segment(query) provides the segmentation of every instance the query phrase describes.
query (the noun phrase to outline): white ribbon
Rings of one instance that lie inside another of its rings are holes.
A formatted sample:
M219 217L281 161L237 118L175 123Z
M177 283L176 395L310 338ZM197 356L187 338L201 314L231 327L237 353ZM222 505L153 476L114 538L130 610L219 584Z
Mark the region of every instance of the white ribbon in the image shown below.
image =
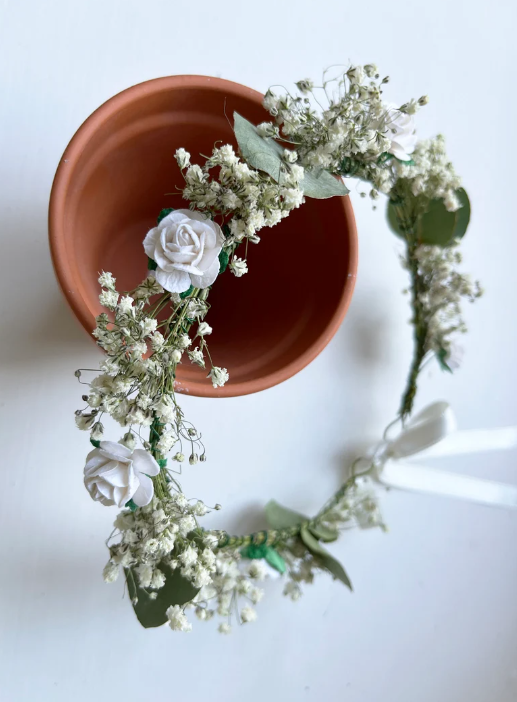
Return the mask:
M446 402L437 402L428 406L409 421L395 439L385 438L374 453L375 478L385 486L449 496L489 505L517 508L517 486L455 474L399 460L409 456L430 457L454 455L513 448L517 446L517 426L487 430L457 431L455 417L451 408Z

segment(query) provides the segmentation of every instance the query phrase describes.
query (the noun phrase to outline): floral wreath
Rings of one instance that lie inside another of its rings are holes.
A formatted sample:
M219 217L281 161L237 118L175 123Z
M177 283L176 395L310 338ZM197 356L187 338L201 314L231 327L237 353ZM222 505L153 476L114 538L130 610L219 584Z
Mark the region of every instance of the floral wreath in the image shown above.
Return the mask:
M301 595L301 583L311 583L316 572L327 572L351 589L350 579L342 566L322 545L337 539L342 528L383 526L371 482L384 458L382 450L354 463L349 478L314 517L308 517L271 501L264 508L269 530L237 537L220 530L205 530L198 521L211 510L203 502L186 498L178 481L180 464L207 460L199 431L185 418L175 395L176 367L184 360L205 368L214 387L223 386L230 379L226 368L213 365L207 340L212 330L207 320L210 288L227 271L239 278L247 273L247 244L259 242L259 230L272 227L311 197L322 199L349 194L343 179L353 177L367 183L372 201L386 194L389 225L406 246L402 262L409 274L415 351L396 420L404 427L412 412L419 372L433 354L446 372L454 368L454 337L466 329L461 314L461 300L474 301L481 293L480 286L456 270L461 258L458 247L470 220L469 200L446 154L443 136L417 142L414 114L429 101L425 96L398 106L384 102L382 95L389 78L381 79L374 65L350 67L317 87L309 80L298 81L296 95L267 92L262 103L275 120L255 126L235 112L233 126L240 153L230 145L216 146L202 166L190 164L190 154L180 147L175 156L186 182L182 193L191 209L163 209L143 242L150 273L135 289L121 294L110 272L100 274L100 302L108 311L99 315L93 335L107 356L82 399L88 405L75 413L78 428L89 431L93 450L87 455L83 481L93 500L122 508L107 543L110 555L103 578L111 584L123 570L131 603L142 626L153 627L168 623L173 630L190 631L189 608L203 621L220 615L219 631L230 633L232 618L243 624L256 619L255 606L264 594L258 583L272 573L286 578L284 594L296 601ZM105 440L102 419L106 413L127 429L119 442ZM320 93L326 97L326 108L317 100ZM75 375L83 382L81 369Z

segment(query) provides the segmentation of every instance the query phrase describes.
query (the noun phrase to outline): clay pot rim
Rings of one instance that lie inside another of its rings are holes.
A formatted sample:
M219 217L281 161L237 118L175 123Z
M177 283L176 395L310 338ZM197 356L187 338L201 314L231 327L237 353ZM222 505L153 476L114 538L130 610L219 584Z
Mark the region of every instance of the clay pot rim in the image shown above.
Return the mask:
M177 75L148 80L126 89L107 100L88 117L73 135L60 160L52 186L49 205L49 241L53 266L62 291L68 303L84 328L91 333L94 317L86 302L78 292L68 261L63 218L67 193L73 171L88 142L99 128L118 111L146 95L183 87L230 91L236 95L261 101L263 96L259 92L235 82L209 76L195 75ZM345 316L351 301L355 285L358 262L358 244L356 223L349 195L341 198L345 219L348 225L349 253L347 276L336 310L320 335L302 354L279 370L255 379L227 384L216 391L216 397L230 397L246 395L267 389L288 379L303 369L321 353L336 333ZM189 380L187 394L203 397L214 397L214 391L208 379L204 382ZM178 392L186 392L179 388Z

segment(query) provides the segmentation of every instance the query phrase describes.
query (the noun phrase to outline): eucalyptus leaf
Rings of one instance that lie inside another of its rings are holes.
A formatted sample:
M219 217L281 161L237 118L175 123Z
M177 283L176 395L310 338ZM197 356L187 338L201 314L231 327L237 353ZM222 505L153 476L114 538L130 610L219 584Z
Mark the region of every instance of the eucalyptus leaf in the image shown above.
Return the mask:
M308 517L304 515L284 507L274 500L270 500L265 507L265 516L270 527L274 529L281 529L294 527L299 525L303 522L308 521Z
M154 600L137 584L136 577L130 568L125 569L126 580L131 601L137 598L137 603L133 605L136 616L144 628L151 628L161 626L167 621L166 610L170 605L183 605L192 600L200 589L193 587L191 582L187 580L180 574L179 569L172 570L162 562L159 567L166 577L165 585L156 591L157 596Z
M282 170L284 166L283 157L284 148L272 138L260 136L255 126L236 112L234 112L234 131L243 158L255 169L265 171L277 182L282 183L283 179ZM346 195L350 192L343 182L333 177L329 172L324 170L306 171L304 178L299 185L307 197L322 199Z
M391 200L388 200L387 209L387 220L390 227L395 234L401 238L405 238L405 233L401 226L400 220L397 215L395 203Z
M326 542L332 542L338 539L339 533L336 529L332 529L323 525L311 525L309 528L314 537L321 541Z
M302 190L307 197L318 199L325 199L337 196L344 196L348 194L349 190L343 182L337 179L327 171L323 170L317 173L306 170L304 177L300 184Z
M442 199L435 199L431 201L426 212L419 217L417 231L419 241L425 244L443 247L448 247L462 238L467 230L470 218L470 203L465 190L461 188L455 192L462 206L456 212L447 212Z
M332 574L334 578L338 579L346 585L351 590L353 590L352 585L344 568L319 542L312 534L307 526L303 526L300 533L301 539L309 551L318 558L324 568Z
M249 165L258 170L266 171L276 182L279 182L283 162L282 160L283 148L276 142L273 139L260 136L255 126L236 112L234 112L234 130L238 145L242 155Z
M423 244L439 246L444 248L450 246L460 240L466 232L470 219L470 202L465 190L461 188L455 192L462 206L455 212L448 212L442 199L434 199L430 201L427 211L418 217L416 228L417 241ZM387 213L388 224L397 236L405 237L405 233L397 216L395 203L390 200L388 204Z

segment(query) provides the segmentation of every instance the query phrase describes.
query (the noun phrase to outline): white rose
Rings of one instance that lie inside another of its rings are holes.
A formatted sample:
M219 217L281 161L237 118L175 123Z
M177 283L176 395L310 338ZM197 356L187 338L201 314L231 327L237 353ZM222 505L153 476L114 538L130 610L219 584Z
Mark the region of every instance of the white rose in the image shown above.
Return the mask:
M172 212L163 219L158 226L150 230L144 240L143 245L147 256L156 262L157 268L155 272L156 279L168 292L179 293L188 290L190 286L203 289L212 284L219 273L219 254L225 239L219 226L199 212L181 209Z
M147 452L141 449L131 450L121 444L109 441L100 441L100 447L95 449L88 454L84 471L84 483L93 500L98 501L107 506L116 505L121 509L131 499L140 507L147 505L152 499L154 490L153 483L150 477L158 475L160 469L155 459Z
M409 161L416 145L417 141L414 119L411 115L402 112L392 105L389 104L384 122L385 136L392 142L388 151L397 158L402 161Z

